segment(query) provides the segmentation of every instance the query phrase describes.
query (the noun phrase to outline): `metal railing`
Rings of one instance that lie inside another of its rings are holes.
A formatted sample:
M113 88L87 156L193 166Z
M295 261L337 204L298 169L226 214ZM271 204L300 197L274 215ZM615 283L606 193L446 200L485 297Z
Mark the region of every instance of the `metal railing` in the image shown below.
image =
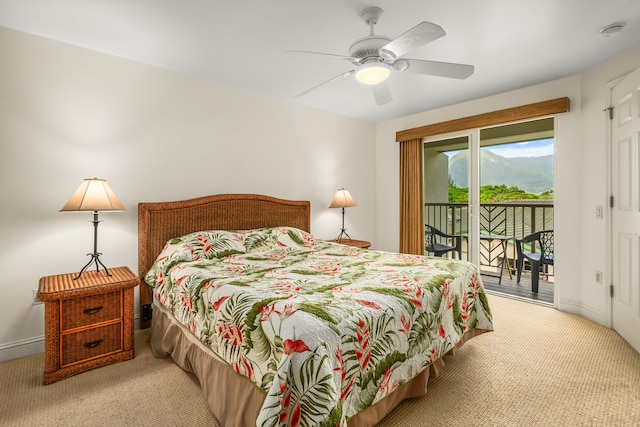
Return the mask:
M511 203L495 203L481 204L479 213L481 233L505 236L511 236L517 240L539 230L553 229L554 217L553 200L545 201L536 200L535 202L520 201ZM448 234L459 235L468 235L468 205L464 203L425 203L424 216L424 222ZM481 240L481 265L495 266L498 262L502 262L503 252L500 241ZM506 254L510 266L517 256L514 242L510 242L507 246ZM463 244L463 258L467 258L466 244ZM494 255L498 249L498 255Z

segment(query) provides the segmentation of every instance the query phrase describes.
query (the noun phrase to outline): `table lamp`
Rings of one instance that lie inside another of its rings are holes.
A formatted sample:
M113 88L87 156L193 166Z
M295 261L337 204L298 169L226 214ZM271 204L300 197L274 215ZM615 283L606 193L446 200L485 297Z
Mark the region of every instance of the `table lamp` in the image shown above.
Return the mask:
M94 211L93 221L94 229L94 242L93 253L86 254L91 257L89 261L80 271L74 280L78 279L82 274L93 262L98 273L99 269L99 265L103 267L107 276L112 276L106 267L99 258L101 254L97 252L97 233L99 220L98 219L98 211L125 211L124 207L105 180L97 178L89 178L83 180L78 188L59 212L78 211Z
M340 188L336 192L332 201L329 208L342 208L342 225L341 232L336 240L341 241L343 236L346 236L350 241L352 240L346 232L344 222L345 208L349 207L353 207L358 206L350 194L349 191L344 188Z

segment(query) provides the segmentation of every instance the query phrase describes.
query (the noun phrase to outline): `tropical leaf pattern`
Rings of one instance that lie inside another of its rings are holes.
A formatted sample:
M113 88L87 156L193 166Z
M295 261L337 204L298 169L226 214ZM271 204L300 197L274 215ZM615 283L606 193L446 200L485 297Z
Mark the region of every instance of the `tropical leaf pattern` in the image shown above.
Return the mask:
M267 397L257 421L258 426L345 425L348 419L380 400L417 375L454 347L467 330L493 331L492 317L478 272L472 264L439 258L365 250L323 241L301 230L282 227L243 231L202 231L168 241L145 279L154 289L154 298L171 312L200 342L222 358L238 373L253 381Z

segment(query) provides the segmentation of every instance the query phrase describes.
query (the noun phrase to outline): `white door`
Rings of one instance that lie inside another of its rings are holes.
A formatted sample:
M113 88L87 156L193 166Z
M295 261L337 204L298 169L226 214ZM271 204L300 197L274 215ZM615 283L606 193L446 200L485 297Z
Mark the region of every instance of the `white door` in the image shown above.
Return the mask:
M612 327L637 350L640 351L640 195L640 149L639 145L640 121L640 68L617 83L612 92L612 101L614 116L611 124L612 140L612 194L614 202L612 212L612 284L613 288L612 307Z

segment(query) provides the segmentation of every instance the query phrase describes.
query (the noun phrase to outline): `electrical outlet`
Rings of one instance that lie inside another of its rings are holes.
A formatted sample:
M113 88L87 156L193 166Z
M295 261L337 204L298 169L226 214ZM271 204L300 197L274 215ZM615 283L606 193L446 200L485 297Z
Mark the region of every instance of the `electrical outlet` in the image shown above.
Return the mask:
M602 284L602 272L598 271L596 271L595 274L595 280L596 284Z
M142 316L141 316L143 321L150 321L152 318L152 305L150 304L144 304L142 307Z
M43 301L38 298L38 289L33 289L32 292L32 305L44 304L43 303Z

